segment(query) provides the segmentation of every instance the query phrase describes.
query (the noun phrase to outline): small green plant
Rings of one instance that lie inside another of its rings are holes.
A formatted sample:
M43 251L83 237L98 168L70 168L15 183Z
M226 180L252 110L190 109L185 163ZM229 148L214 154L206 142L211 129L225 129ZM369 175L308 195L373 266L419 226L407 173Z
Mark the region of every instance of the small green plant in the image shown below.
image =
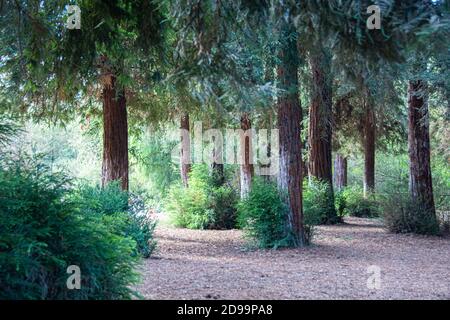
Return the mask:
M329 184L314 179L308 182L306 180L303 185L303 205L305 217L312 219L312 224L332 224L340 222L341 218L337 215L335 205L333 199L333 192Z
M348 187L341 191L339 195L339 203L336 203L341 214L350 216L359 217L372 218L380 216L380 211L379 204L376 198L376 194L369 194L367 198L364 197L362 189L358 187L352 186L354 187Z
M385 225L389 231L397 233L412 233L430 235L439 235L441 231L438 220L434 212L430 212L422 203L412 200L408 194L394 194L396 193L390 195L384 200L382 205Z
M166 209L170 215L171 220L174 225L178 227L194 229L230 229L235 227L236 223L236 211L237 195L234 189L227 185L217 186L209 174L208 167L204 165L197 165L192 167L190 175L188 188L178 185L172 186L166 201Z
M343 193L343 191L337 191L335 194L335 206L337 215L342 219L345 215L346 214L345 211L347 205L346 203L346 199Z
M269 248L288 247L293 246L294 240L292 236L292 232L288 226L287 221L287 215L288 209L281 196L276 185L271 182L267 182L258 178L254 178L251 190L246 198L240 201L238 205L238 224L244 231L247 237L255 242L258 247L263 248Z

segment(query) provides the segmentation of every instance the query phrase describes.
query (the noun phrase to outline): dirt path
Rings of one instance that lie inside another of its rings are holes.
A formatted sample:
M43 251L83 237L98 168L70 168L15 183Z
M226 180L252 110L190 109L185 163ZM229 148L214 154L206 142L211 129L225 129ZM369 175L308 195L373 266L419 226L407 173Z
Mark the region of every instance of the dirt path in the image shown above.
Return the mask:
M145 261L142 267L143 283L137 288L147 299L450 299L450 238L444 238L389 234L384 231L378 222L366 219L348 218L344 225L319 227L312 247L303 249L275 250L247 250L241 231L204 231L177 229L159 227L156 234L160 248L154 258ZM373 265L378 266L381 271L381 289L368 289L367 280L371 275L366 268Z

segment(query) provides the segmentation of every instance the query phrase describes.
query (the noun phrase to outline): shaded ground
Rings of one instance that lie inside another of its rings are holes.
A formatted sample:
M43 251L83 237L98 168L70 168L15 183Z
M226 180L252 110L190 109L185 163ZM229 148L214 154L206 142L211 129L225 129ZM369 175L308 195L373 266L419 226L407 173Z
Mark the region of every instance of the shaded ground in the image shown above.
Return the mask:
M156 233L159 249L154 258L146 260L142 266L143 282L137 289L148 299L450 299L450 238L444 238L389 234L374 220L355 218L346 218L346 224L334 226L322 226L318 228L313 246L304 249L272 250L247 250L241 231L203 231L178 229L159 227ZM371 264L381 267L381 286L380 290L368 289L367 281L370 276L367 269Z

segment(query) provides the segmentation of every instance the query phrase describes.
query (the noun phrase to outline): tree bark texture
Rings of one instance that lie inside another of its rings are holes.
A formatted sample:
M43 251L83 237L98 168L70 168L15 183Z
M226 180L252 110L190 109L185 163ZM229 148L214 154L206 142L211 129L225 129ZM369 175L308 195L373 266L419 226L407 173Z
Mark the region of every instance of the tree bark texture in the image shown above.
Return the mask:
M279 170L278 183L281 190L287 193L289 210L288 217L288 222L295 236L296 245L301 246L305 245L307 241L304 226L302 206L302 170L301 165L302 161L301 156L301 109L298 91L298 57L297 46L295 37L289 36L293 34L294 30L284 30L282 47L279 54L280 59L277 68L277 77L281 92L278 97L277 102L279 137Z
M335 158L334 165L335 186L337 190L342 190L346 185L347 187L347 158L338 153L337 153Z
M115 76L111 75L108 81L104 81L102 94L103 98L103 152L102 175L102 185L104 186L112 181L120 180L122 189L127 191L129 187L129 170L128 147L128 133L127 116L125 90L117 87Z
M430 151L429 122L427 89L427 82L420 80L409 81L408 90L408 148L410 163L410 173L409 188L412 199L423 205L430 213L435 216L435 207L433 195L431 167L430 164Z

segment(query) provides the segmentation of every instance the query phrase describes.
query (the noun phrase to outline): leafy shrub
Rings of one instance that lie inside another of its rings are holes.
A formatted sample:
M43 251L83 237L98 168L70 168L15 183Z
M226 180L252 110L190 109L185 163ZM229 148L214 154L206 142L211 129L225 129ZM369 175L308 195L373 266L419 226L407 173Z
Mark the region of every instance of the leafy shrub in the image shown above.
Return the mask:
M333 198L333 192L329 185L325 182L318 181L314 179L303 184L303 201L304 215L310 219L312 219L311 224L331 224L340 222L341 218L337 215Z
M156 247L156 243L153 239L153 233L155 226L155 222L151 221L147 215L143 201L135 195L122 191L118 182L113 182L103 188L97 186L81 185L74 195L74 199L79 203L80 209L91 215L104 215L108 216L115 215L121 215L126 222L120 232L124 236L132 238L136 243L136 254L140 254L145 258L149 257Z
M374 194L370 195L366 198L364 198L363 191L360 187L348 187L339 193L339 198L340 204L339 210L345 215L357 217L364 217L369 218L378 217L380 212L379 208L379 204L376 199ZM344 205L344 207L341 206Z
M343 190L339 191L338 190L335 194L335 206L337 215L342 219L346 214L345 210L346 208L346 199L344 195Z
M244 229L247 237L255 241L258 247L265 248L272 248L293 246L294 240L292 233L287 223L288 215L288 209L285 203L284 203L276 185L271 182L266 182L261 179L254 178L251 190L246 198L240 201L238 205L238 222L240 227Z
M440 234L440 226L435 214L430 212L423 204L411 199L409 195L403 194L392 194L383 201L383 212L385 224L389 231L397 233L411 233L431 235L436 235Z
M237 195L234 189L228 185L218 186L214 184L214 180L209 173L208 167L204 165L197 165L192 167L189 180L189 188L185 188L179 185L173 186L170 191L166 201L166 208L171 218L173 224L178 227L194 229L230 229L236 226L236 211Z
M134 269L139 258L135 254L136 242L123 234L128 224L125 211L106 215L89 210L85 202L79 202L80 198L72 195L71 182L66 176L52 172L38 160L25 157L12 159L3 157L0 161L0 270L0 299L129 299L135 294L130 288L131 284L136 283L138 276ZM78 265L81 271L81 288L77 290L68 290L66 284L68 277L66 270L69 265Z

